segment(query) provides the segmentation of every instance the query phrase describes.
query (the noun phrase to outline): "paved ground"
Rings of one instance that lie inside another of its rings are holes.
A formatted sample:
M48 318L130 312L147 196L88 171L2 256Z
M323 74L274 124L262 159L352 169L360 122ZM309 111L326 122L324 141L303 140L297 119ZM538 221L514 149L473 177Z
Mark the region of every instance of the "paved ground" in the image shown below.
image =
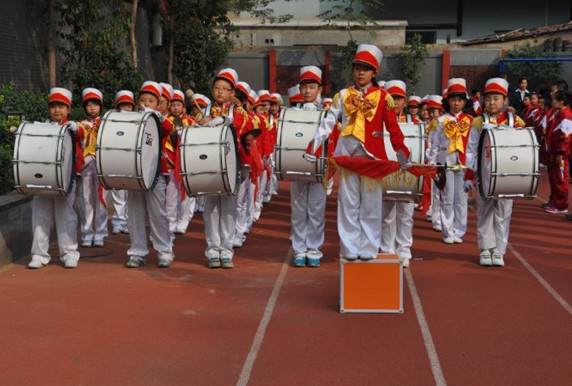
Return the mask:
M335 222L335 194L329 198L326 223L325 259L321 269L289 267L289 203L287 183L265 209L244 247L236 251L235 270L208 270L201 255L205 246L200 215L194 218L187 233L175 241L176 261L170 269L158 269L154 255L146 266L138 269L124 269L129 238L124 235L110 236L104 249L82 249L83 257L77 270L65 270L57 259L39 271L25 269L26 259L0 270L0 385L430 385L569 385L572 378L572 256L572 222L566 222L561 215L546 214L538 207L548 196L547 178L543 175L538 199L515 203L506 268L485 268L478 266L474 210L469 212L469 231L462 245L444 245L428 223L417 217L415 224L414 260L405 275L404 314L339 314L338 244Z

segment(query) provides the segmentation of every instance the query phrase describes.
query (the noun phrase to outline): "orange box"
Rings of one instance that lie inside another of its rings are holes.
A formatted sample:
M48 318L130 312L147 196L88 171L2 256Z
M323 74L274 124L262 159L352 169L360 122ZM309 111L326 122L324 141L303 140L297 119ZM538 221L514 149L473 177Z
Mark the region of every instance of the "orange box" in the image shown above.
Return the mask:
M376 258L368 261L351 261L340 258L340 313L403 313L403 266L396 254L378 254Z

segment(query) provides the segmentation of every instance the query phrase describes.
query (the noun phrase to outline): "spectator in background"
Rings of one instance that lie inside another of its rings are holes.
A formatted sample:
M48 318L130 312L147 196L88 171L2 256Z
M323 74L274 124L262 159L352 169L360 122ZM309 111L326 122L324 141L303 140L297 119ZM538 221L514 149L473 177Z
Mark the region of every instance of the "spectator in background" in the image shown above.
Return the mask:
M481 91L477 88L473 88L471 92L471 95L472 107L469 112L472 116L476 117L482 114L481 95Z
M512 95L510 99L510 105L515 109L515 113L521 116L522 110L524 107L524 100L526 93L530 94L527 88L528 86L528 80L525 78L520 78L518 82L519 86Z

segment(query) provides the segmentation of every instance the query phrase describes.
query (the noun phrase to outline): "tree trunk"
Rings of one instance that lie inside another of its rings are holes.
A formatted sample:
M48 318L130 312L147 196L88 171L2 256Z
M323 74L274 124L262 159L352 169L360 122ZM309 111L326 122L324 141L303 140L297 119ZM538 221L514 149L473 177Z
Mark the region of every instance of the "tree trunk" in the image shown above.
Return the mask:
M168 78L167 82L172 85L173 83L173 74L174 52L174 34L175 16L175 12L173 12L170 19L169 32L169 46L168 65L167 74Z
M56 77L56 53L55 32L56 24L55 20L56 16L56 0L48 0L48 16L47 37L48 65L49 87L51 88L56 87L57 80Z
M137 16L138 10L138 0L133 0L132 8L131 13L131 19L129 27L129 36L131 48L132 60L133 69L137 69L138 67L137 44L135 31L136 27Z

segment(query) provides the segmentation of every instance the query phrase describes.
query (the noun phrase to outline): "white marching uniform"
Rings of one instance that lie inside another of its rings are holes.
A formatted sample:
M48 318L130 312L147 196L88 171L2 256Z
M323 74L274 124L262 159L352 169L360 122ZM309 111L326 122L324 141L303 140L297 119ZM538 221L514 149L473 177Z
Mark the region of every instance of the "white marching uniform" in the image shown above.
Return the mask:
M95 242L102 243L104 238L108 236L107 222L108 214L108 208L100 201L99 194L99 181L97 175L96 161L94 155L88 154L85 157L83 166L78 179L78 206L80 214L81 226L81 235L82 243L89 244ZM95 123L92 119L82 121L82 125L92 127ZM86 133L88 137L85 141L89 141L92 136Z
M78 251L77 234L77 215L73 207L75 198L75 183L68 196L54 196L34 195L32 203L32 221L33 241L31 251L32 260L39 260L43 265L47 265L51 259L49 252L50 232L55 219L55 224L59 249L60 258L63 263L70 262L77 262L81 256Z
M381 231L382 211L380 203L382 202L382 185L381 180L372 179L347 170L341 170L338 191L338 232L340 240L340 257L356 258L360 257L373 258L378 254L381 238ZM342 102L348 89L340 91L339 106L333 104L322 121L314 138L315 143L324 143L340 119L342 124L342 130L346 127L347 119ZM364 144L353 135L339 137L334 156L349 156L355 158L374 158L366 149Z
M182 193L179 185L175 180L174 169L169 169L169 183L166 190L166 209L169 220L169 228L171 233L185 233L192 218L191 208L194 213L194 205L195 199L185 195L185 199L181 200Z
M396 253L400 259L412 259L411 248L413 241L413 219L415 204L411 202L392 201L384 200L382 204L382 225L381 244L380 248L382 253Z
M253 195L250 191L252 184L251 185L250 169L249 165L241 165L241 181L238 190L236 208L236 225L234 239L234 245L238 246L242 246L246 238L245 234L249 231L248 224L249 226L249 220L252 216L251 211L252 206L250 201ZM253 143L253 147L257 145Z
M153 189L147 192L134 190L129 192L127 201L129 210L128 223L131 246L127 252L128 256L136 256L142 259L149 253L147 245L147 237L145 225L145 214L147 210L149 215L150 233L150 238L154 248L158 254L158 258L167 261L173 261L174 257L172 249L172 237L169 228L169 223L165 207L165 194L168 176L164 175L160 175Z
M448 152L450 140L446 135L443 126L444 119L454 120L456 121L460 115L467 116L462 113L455 115L447 113L437 119L439 125L437 131L433 134L433 138L429 154L429 162L432 164L438 163L443 164L447 164L448 168L446 171L446 183L444 188L440 193L441 203L440 208L442 235L443 239L459 238L463 238L466 232L467 224L467 194L464 190L465 176L466 172L465 167L461 162L459 156L459 151ZM440 214L433 211L433 217Z
M321 182L299 181L291 181L290 188L291 218L291 238L294 256L306 255L309 258L320 258L324 255L320 250L324 241L325 217L325 212L327 200L326 192ZM320 108L314 103L305 103L301 109L307 111L315 111Z
M128 230L127 217L128 219L127 198L128 194L127 190L110 190L109 194L113 203L112 227L115 232L125 232Z
M511 217L514 200L506 198L500 199L492 198L488 200L483 199L479 193L477 193L477 237L478 247L481 251L486 250L491 250L502 255L506 253L508 242ZM471 131L467 148L467 164L473 171L477 172L478 154L478 145L481 130L474 126ZM485 121L481 127L497 127L496 119L484 113L481 118ZM507 121L502 123L514 128L515 120L513 114L509 113Z

